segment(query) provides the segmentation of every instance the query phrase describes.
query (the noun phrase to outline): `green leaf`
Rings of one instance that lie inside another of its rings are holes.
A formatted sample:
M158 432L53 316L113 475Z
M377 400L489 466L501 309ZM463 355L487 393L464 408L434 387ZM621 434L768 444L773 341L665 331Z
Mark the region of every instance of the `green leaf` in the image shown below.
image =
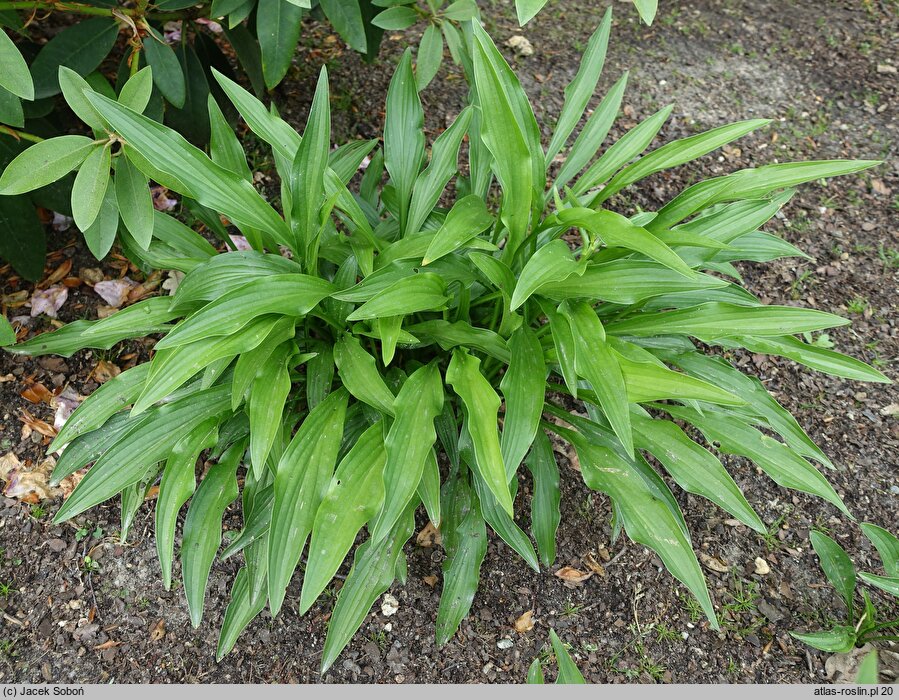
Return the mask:
M865 572L860 572L859 576L863 581L884 591L895 597L899 597L899 577L885 577L872 574Z
M328 20L337 32L352 49L365 54L368 49L364 23L359 2L346 2L342 0L320 0L321 8Z
M321 502L332 477L342 434L348 398L347 392L342 389L332 393L308 414L279 461L274 483L275 496L269 535L268 565L269 571L269 601L273 615L279 611L283 602L288 584L299 561L308 536L312 529L316 510Z
M851 651L855 647L856 637L854 628L847 626L838 626L829 631L804 634L790 631L790 635L800 641L814 648L833 653L843 653Z
M477 471L496 499L499 506L510 516L514 515L512 498L508 487L509 475L504 464L497 427L497 414L501 403L499 397L480 371L480 360L463 350L456 349L453 353L446 375L446 380L462 401L466 418L465 424L471 439L474 456L472 467Z
M710 442L716 443L719 451L726 454L734 454L747 457L757 464L768 476L781 486L821 497L834 505L847 515L848 511L840 498L826 479L818 470L786 445L762 433L734 415L710 408L700 413L692 409L667 404L663 409L675 417L689 422L697 427Z
M782 356L821 372L858 381L889 383L889 378L879 371L859 360L835 351L809 344L791 336L769 337L755 337L739 335L727 340L756 353L761 353Z
M498 504L487 486L479 475L473 473L472 478L481 507L483 518L508 546L512 548L534 571L539 573L539 565L537 556L531 543L527 536L514 521Z
M673 421L655 420L643 414L632 416L635 444L639 449L647 451L655 457L683 490L700 495L715 503L757 532L765 533L767 529L719 460L715 456L692 440Z
M867 684L874 685L878 684L879 680L878 654L876 649L871 651L867 654L859 665L855 681L856 684Z
M15 195L13 196L0 196L0 258L9 262L17 272L29 281L38 281L43 274L46 252L46 232L36 213L34 205L27 195Z
M155 512L155 533L156 547L164 585L167 591L171 589L172 575L172 564L176 526L179 512L184 503L193 495L196 488L196 464L201 452L214 446L218 439L218 421L213 419L200 425L175 443L165 465L159 488Z
M550 639L556 658L559 669L556 684L586 684L585 680L563 644L554 630L550 628Z
M384 163L396 192L400 231L406 233L411 193L425 156L425 139L423 129L423 112L412 69L412 51L407 48L391 80L387 96L384 136Z
M819 531L815 530L810 533L810 537L813 548L828 579L843 599L850 611L853 611L853 601L856 584L856 572L853 563L842 547L832 539Z
M414 514L417 502L407 508L387 538L381 542L367 541L356 549L352 568L339 594L330 619L321 662L321 672L325 673L329 669L363 622L375 601L394 581L397 562L402 554L402 548L415 528Z
M861 528L866 537L873 543L883 563L883 567L890 577L899 577L899 539L886 530L880 527L870 523L862 523Z
M458 628L462 620L469 612L478 585L480 568L487 551L487 534L477 497L464 480L457 477L447 485L447 492L443 500L449 504L447 516L442 531L446 556L442 565L444 583L437 614L436 629L436 642L439 647L446 644Z
M353 321L405 315L424 311L444 308L447 302L445 281L439 275L431 273L419 273L399 280L376 294L346 317L348 321Z
M76 226L84 232L96 221L110 181L111 150L108 144L97 144L81 165L74 182L71 198L73 216Z
M129 423L127 428L111 445L107 446L67 500L63 503L53 522L62 522L110 498L128 486L139 481L151 465L167 459L175 443L204 421L224 414L229 408L230 387L219 385L206 390L193 393L183 398L153 409L140 419Z
M37 100L60 93L58 70L60 66L66 66L80 75L86 75L98 67L114 46L119 30L117 21L111 18L96 17L78 22L63 29L41 48L31 65L30 70L34 83L34 92L33 99Z
M422 226L437 204L449 180L456 174L459 149L462 141L466 134L473 114L473 108L469 106L460 113L449 127L437 137L432 146L430 163L416 178L413 189L406 231L406 235L410 237L419 233Z
M67 135L44 140L31 146L14 158L5 169L0 179L0 194L5 195L22 194L39 188L60 179L82 163L95 148L95 142L85 136Z
M605 330L595 311L586 303L569 304L566 314L570 322L577 350L575 362L578 375L588 381L597 395L600 406L625 450L631 456L634 451L633 438L631 426L626 383L619 363L605 339Z
M486 204L479 196L469 195L458 200L448 214L443 224L434 236L422 260L422 265L426 265L453 252L481 233L493 224L493 219L487 210Z
M589 101L596 89L604 64L611 26L612 8L608 7L601 23L592 35L583 54L577 74L565 88L565 100L549 145L546 152L545 163L547 170L555 157L563 147L585 112ZM541 7L545 0L518 0L519 18L521 25L525 24ZM521 11L522 4L529 4L537 8L522 22Z
M525 265L520 275L511 299L511 309L515 310L522 306L532 294L539 291L544 284L562 281L582 272L586 264L586 260L578 262L565 240L556 239L538 249Z
M252 182L252 175L242 146L234 131L226 119L214 97L211 93L207 100L207 106L210 123L210 154L213 161L240 176L244 179Z
M341 382L354 397L377 409L389 417L394 415L394 397L377 368L375 359L363 347L355 336L347 334L340 338L334 347L334 360L339 372Z
M561 518L560 504L561 500L559 469L555 459L551 444L546 434L540 429L525 462L533 478L533 492L531 504L531 530L537 544L537 548L541 563L548 568L555 561L556 551L556 535Z
M330 149L330 112L327 69L322 67L303 137L291 166L292 196L291 223L297 248L305 252L307 269L313 272L317 267L317 248L312 245L318 239L320 213L325 187L325 175L328 164L328 153Z
M578 434L571 434L581 465L583 478L589 488L607 493L612 499L623 520L624 527L630 539L655 551L671 574L685 585L698 600L714 629L719 627L701 569L690 547L689 541L676 515L662 499L658 498L634 470L630 463L609 448L589 443Z
M145 38L142 45L144 54L148 64L152 69L153 82L168 102L178 109L183 108L186 100L186 83L182 67L173 49L162 38L156 31L151 29L149 34Z
M544 684L545 682L540 659L539 656L532 661L529 667L527 675L527 684Z
M421 499L431 522L435 527L439 527L441 523L441 506L440 497L441 477L435 449L431 448L426 459L421 480L417 488L417 494Z
M619 109L628 80L628 75L626 71L619 80L614 84L590 117L569 151L563 164L556 177L555 186L561 190L572 178L580 172L599 150L618 114Z
M250 459L254 475L258 481L263 476L266 462L281 426L282 414L292 386L289 374L289 361L293 352L292 343L284 343L276 347L264 364L258 367L251 389L248 410L250 422Z
M152 197L146 177L124 157L119 157L116 162L115 179L115 189L116 199L122 221L135 241L145 251L149 246L153 236L154 222L154 210Z
M152 67L146 66L130 77L122 88L118 98L119 103L139 113L143 112L148 105L153 88L152 71Z
M387 458L382 425L379 421L367 429L337 467L315 516L303 582L299 611L301 615L309 609L334 576L352 546L359 531L379 510L384 499L383 471Z
M334 369L333 355L331 346L324 343L309 344L315 350L315 354L309 360L307 370L306 394L307 404L310 410L322 402L330 392L333 381Z
M115 240L119 223L119 212L116 197L115 188L108 186L109 173L107 165L106 175L107 186L98 212L90 226L83 230L84 237L90 251L98 260L102 260L109 252Z
M93 106L84 95L84 91L92 91L90 84L76 72L64 66L60 66L58 79L63 96L76 116L96 131L103 132L107 130L107 126Z
M515 473L528 452L537 434L545 393L546 368L544 363L542 347L535 333L526 325L521 325L511 336L508 343L511 356L509 366L502 379L500 385L505 403L505 411L501 441L502 458L509 476Z
M655 362L634 361L615 351L616 361L621 370L627 389L628 400L634 403L644 403L661 399L696 400L725 405L741 405L745 403L740 397L715 385L681 373L675 372Z
M422 37L416 57L416 68L415 73L417 90L424 90L437 74L443 59L443 38L441 30L436 24L429 24Z
M135 163L146 175L226 216L240 226L245 226L268 232L280 242L288 243L289 232L283 220L262 198L252 185L226 169L217 165L203 153L175 132L101 95L91 94L88 98L101 115L126 139L130 148L141 157L141 162ZM144 165L150 165L152 172L144 171Z
M516 11L519 23L522 26L529 22L542 8L546 4L547 0L515 0Z
M184 588L192 625L198 627L202 619L207 583L213 560L222 540L222 518L225 510L239 495L236 472L245 448L242 443L237 443L228 449L218 462L208 470L192 499L185 519L181 553Z
M381 12L371 21L376 26L385 30L399 30L406 29L417 21L419 16L415 11L410 8L402 6L395 6Z
M284 78L290 66L300 35L303 10L294 4L280 0L257 0L257 34L262 57L262 68L266 87L271 90Z
M222 336L237 331L253 319L265 314L277 314L292 317L302 317L310 311L324 298L333 292L333 286L325 280L297 273L278 273L256 279L223 294L181 323L156 346L157 351L202 340L211 336Z
M670 115L673 107L668 105L655 113L637 126L630 130L603 153L601 157L589 167L583 175L576 180L572 190L576 196L580 196L589 190L603 184L620 168L639 155L652 141ZM599 202L593 199L588 206L593 209Z
M656 14L658 5L658 0L633 0L634 3L642 20L648 25L652 24Z
M16 333L12 326L7 319L5 315L0 314L0 347L14 344L16 340Z
M588 264L581 275L572 275L563 280L546 283L539 288L540 295L559 301L570 299L583 299L631 305L662 295L723 288L727 286L727 281L699 273L691 278L655 262L627 259L597 264Z
M0 122L12 127L23 128L25 124L25 117L22 104L22 100L14 95L0 85Z
M578 398L577 347L571 324L566 316L558 312L551 304L540 301L540 306L550 326L552 338L560 373L573 397Z
M523 93L520 83L479 23L473 23L474 41L472 48L474 64L474 80L482 113L480 137L494 159L494 169L502 187L503 198L501 219L508 230L508 241L505 249L508 255L514 254L524 238L528 226L535 187L543 183L535 183L533 158L539 155L530 151L530 140L525 130L531 125L523 120L534 121L533 113L523 109L520 103ZM543 165L543 156L540 152L540 170Z
M644 337L659 334L685 334L704 340L710 340L742 334L757 336L773 336L819 330L848 324L849 320L827 313L811 309L782 306L770 306L748 307L725 303L712 302L685 309L635 315L628 319L609 323L606 330L612 334Z
M252 599L250 593L250 577L247 567L240 570L235 578L231 591L231 599L225 613L216 652L216 660L219 661L232 650L241 632L265 607L266 600L264 596L260 596L256 601Z
M0 86L16 96L26 100L31 100L35 99L34 90L34 85L25 60L12 40L5 32L0 32L0 64L4 69L0 74Z
M387 461L384 470L384 483L386 494L383 506L374 524L370 529L373 542L380 542L390 533L415 494L422 477L428 455L436 440L434 421L443 408L444 397L440 374L435 364L429 364L413 372L402 386L393 404L395 418L386 436Z
M609 181L597 198L590 204L594 207L626 187L652 174L673 168L698 158L754 130L769 124L771 120L757 119L730 124L666 144L625 168Z

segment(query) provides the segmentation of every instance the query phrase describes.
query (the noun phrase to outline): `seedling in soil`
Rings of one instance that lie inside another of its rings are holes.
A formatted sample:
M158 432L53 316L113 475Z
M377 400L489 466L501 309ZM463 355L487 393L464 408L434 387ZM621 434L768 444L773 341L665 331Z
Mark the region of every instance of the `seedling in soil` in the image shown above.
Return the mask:
M562 618L573 618L578 616L585 607L583 604L575 604L567 600L559 614Z
M47 510L42 505L38 504L32 504L30 510L30 516L36 520L40 520L47 514Z
M658 642L669 641L678 641L682 638L679 632L663 623L659 623L654 629L656 638Z
M88 555L86 555L83 560L82 567L82 571L86 573L91 573L98 572L100 568L99 563L94 560Z
M861 315L864 314L870 305L867 299L861 297L857 297L847 302L847 308L850 313Z
M11 593L16 591L12 588L13 582L3 583L5 582L0 582L0 598L8 598Z

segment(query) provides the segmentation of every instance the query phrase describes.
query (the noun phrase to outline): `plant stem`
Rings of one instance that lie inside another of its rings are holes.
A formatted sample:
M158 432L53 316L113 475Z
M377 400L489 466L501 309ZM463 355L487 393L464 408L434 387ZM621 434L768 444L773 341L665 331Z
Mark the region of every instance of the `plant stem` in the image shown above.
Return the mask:
M0 125L0 133L7 133L15 138L36 143L42 142L44 140L42 137L26 132L1 124Z

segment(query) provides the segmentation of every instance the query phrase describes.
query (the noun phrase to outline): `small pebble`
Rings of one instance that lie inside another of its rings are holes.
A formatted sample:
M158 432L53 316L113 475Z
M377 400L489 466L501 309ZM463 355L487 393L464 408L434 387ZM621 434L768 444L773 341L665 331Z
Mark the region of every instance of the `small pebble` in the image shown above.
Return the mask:
M755 560L755 573L761 575L765 575L769 574L771 570L769 565L762 557L757 557Z

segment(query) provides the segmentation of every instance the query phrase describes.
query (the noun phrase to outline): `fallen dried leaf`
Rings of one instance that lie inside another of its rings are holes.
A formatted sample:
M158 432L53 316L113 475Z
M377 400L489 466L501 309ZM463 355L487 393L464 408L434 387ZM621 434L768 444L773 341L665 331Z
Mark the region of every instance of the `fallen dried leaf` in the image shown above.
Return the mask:
M123 643L119 641L109 640L93 647L93 650L98 650L102 651L119 646Z
M567 585L579 585L594 575L593 572L584 572L570 566L566 566L556 571L554 575L562 580Z
M32 384L19 394L21 397L34 404L46 403L50 404L55 395L42 383L38 382Z
M533 618L534 610L529 610L524 613L515 621L514 626L515 631L522 634L533 629L535 624Z
M57 432L54 428L45 422L34 417L25 409L20 409L21 415L20 419L27 428L48 437L52 438L56 436Z
M84 398L78 394L71 387L67 387L57 396L53 397L50 405L55 408L54 427L57 431L61 429L64 423Z
M602 577L606 576L606 572L604 568L596 559L592 553L589 553L581 559L590 571Z
M730 571L729 566L718 557L712 556L700 551L697 555L704 566L713 571L721 573L726 573Z
M81 268L79 271L79 278L86 284L92 286L104 280L104 275L101 269L97 268Z
M150 632L150 637L151 641L158 641L162 639L165 635L165 624L164 619L159 619L155 625L152 628Z
M442 544L442 538L439 529L434 526L432 522L429 521L418 534L416 538L416 544L421 547L428 548Z
M78 484L86 471L82 470L62 480L58 486L52 486L48 483L56 463L54 457L49 457L35 467L31 468L21 462L14 453L10 452L0 458L0 480L7 482L3 494L9 498L16 498L27 503L37 503L44 500L68 496Z
M433 588L435 587L438 581L438 577L435 575L430 575L428 576L424 576L422 580L430 587Z
M93 378L99 383L102 384L117 376L121 373L121 369L116 364L104 360L99 361L92 374Z

